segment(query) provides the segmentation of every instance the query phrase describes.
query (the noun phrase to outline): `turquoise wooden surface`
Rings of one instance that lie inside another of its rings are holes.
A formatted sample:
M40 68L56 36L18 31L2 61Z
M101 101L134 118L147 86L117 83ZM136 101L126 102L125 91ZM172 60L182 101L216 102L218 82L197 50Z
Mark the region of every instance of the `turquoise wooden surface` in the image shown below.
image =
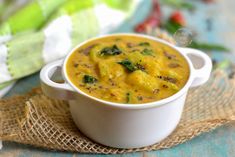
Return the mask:
M200 40L211 42L215 42L224 44L235 52L234 42L235 40L235 23L234 19L235 13L235 0L228 0L226 1L217 1L217 3L212 5L204 5L198 1L193 1L197 4L198 10L193 14L187 12L187 17L191 26L199 32L199 36ZM137 157L141 156L158 157L186 157L190 156L197 157L235 157L235 123L231 123L215 130L209 133L205 133L197 137L192 140L172 148L168 149L161 150L149 152L134 153L121 155L114 155L112 157L124 156ZM98 155L84 154L60 152L50 151L42 149L32 147L10 142L3 142L4 147L0 152L0 157L29 157L33 156L38 157L56 157L99 156L105 156L103 155ZM23 79L17 82L16 86L9 92L7 96L24 93L31 90L34 87L39 85L39 80L38 73ZM149 10L150 4L150 0L146 0L141 6L136 13L134 18L126 22L118 29L113 32L129 32L134 25L145 17ZM234 61L235 58L233 54L226 54L218 52L209 53L213 58L217 60L221 60L226 58ZM213 21L213 31L207 32L206 27L205 21L208 17L212 17ZM107 156L111 156L113 155L105 155Z

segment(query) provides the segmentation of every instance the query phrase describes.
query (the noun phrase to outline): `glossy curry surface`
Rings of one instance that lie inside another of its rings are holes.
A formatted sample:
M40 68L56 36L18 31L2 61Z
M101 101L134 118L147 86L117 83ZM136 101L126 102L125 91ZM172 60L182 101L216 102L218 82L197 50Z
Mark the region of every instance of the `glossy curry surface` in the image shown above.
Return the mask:
M69 78L75 86L84 92L92 96L108 101L120 103L140 104L160 100L168 97L174 94L182 88L187 82L189 75L189 69L187 61L176 51L170 47L161 43L142 37L130 36L126 36L112 36L100 38L89 42L81 46L70 55L66 65L66 71Z

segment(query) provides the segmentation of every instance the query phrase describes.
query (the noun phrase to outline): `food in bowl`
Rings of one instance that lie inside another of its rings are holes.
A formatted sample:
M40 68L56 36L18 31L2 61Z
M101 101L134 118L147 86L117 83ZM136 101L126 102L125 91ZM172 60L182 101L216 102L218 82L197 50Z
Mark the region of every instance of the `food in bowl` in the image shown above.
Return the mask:
M78 88L82 91L94 97L108 101L118 103L139 104L151 102L163 99L171 96L184 87L189 77L189 66L185 58L173 48L160 42L142 37L130 36L121 35L123 36L109 36L89 41L75 50L69 57L66 66L66 72L70 81Z

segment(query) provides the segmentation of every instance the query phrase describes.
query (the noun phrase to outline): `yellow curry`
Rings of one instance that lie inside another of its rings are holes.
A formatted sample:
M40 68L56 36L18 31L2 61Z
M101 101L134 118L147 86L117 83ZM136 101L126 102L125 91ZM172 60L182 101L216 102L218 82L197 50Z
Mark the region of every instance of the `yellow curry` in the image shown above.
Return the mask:
M183 87L187 81L189 76L189 68L187 62L183 56L169 46L163 44L147 38L142 37L126 36L111 36L93 40L83 45L73 52L69 58L66 67L68 77L77 88L90 95L107 101L122 103L138 104L156 101L173 95Z

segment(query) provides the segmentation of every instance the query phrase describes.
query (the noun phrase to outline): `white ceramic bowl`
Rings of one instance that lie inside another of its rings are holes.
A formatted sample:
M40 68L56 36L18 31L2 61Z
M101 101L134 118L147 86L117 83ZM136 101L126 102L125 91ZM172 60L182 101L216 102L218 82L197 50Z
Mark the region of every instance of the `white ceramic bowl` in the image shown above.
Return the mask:
M56 61L47 65L42 69L40 74L41 82L41 86L44 93L50 97L69 100L71 114L75 123L80 130L82 132L88 137L101 144L118 148L135 148L147 146L161 141L173 132L180 120L184 105L187 93L189 88L203 84L209 79L212 67L211 59L204 53L198 50L187 48L183 48L177 47L159 39L148 36L136 34L111 34L86 41L80 44L70 52L64 60ZM167 45L176 50L187 60L190 70L189 79L183 88L175 94L167 98L154 102L142 104L122 104L105 101L91 96L83 92L70 81L67 75L66 68L66 64L70 55L78 48L82 45L92 40L109 36L119 36L124 35L142 37L156 41ZM54 82L50 79L57 68L62 68L62 75L65 83L61 84Z

